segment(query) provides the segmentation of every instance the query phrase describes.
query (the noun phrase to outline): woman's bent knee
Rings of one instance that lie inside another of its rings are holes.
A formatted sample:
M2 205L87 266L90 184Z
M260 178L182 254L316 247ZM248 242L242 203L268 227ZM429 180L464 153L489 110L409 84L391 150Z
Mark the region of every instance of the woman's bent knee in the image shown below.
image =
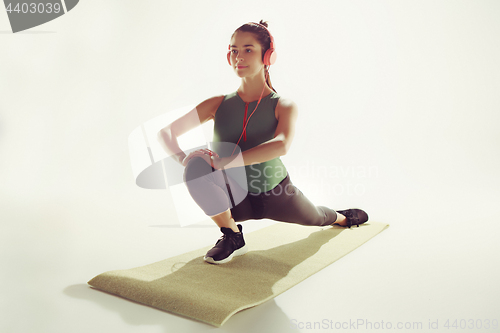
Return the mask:
M199 157L193 157L188 163L185 168L183 177L185 182L191 181L191 180L199 178L208 174L212 173L214 170L203 158Z

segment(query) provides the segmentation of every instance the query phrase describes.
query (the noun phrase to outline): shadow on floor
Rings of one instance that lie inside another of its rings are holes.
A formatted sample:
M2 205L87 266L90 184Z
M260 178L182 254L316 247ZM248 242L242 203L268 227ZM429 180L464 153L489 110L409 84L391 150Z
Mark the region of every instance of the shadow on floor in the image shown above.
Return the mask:
M213 329L213 327L194 321L186 322L176 315L167 315L162 311L154 311L148 306L143 308L151 311L137 310L137 304L150 304L156 307L209 322L219 323L237 309L248 307L248 304L274 304L268 306L272 315L272 326L275 332L278 324L280 332L291 330L290 320L273 301L263 302L302 281L305 277L296 278L285 286L281 286L276 290L276 284L290 273L293 268L318 252L321 247L346 229L338 227L334 227L314 232L304 239L274 247L266 250L252 251L223 265L211 265L204 262L202 255L187 262L181 262L168 266L164 261L133 269L135 272L144 270L146 278L142 279L132 277L122 273L118 278L111 274L104 273L91 280L89 284L107 292L98 297L89 286L83 285L70 286L64 291L68 296L96 301L106 308L119 311L125 321L131 324L150 324L166 325L171 329L173 325L181 327L201 325ZM247 332L253 332L255 327L260 327L258 332L263 332L270 325L259 316L254 318L250 313L261 312L261 306L244 311L228 321L221 329L238 326L238 331L253 328ZM117 303L121 298L111 295L114 294L139 302L125 302ZM253 323L241 326L243 320ZM207 309L215 304L215 308ZM125 306L120 303L130 303Z

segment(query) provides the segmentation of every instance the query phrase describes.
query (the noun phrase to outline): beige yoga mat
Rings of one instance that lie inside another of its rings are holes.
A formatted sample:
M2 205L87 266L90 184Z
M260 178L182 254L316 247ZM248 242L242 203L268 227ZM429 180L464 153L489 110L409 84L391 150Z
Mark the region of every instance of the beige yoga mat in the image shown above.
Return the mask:
M96 288L131 300L219 327L237 312L260 304L278 295L352 251L388 227L387 223L369 222L358 227L346 228L336 226L330 227L315 227L284 223L278 223L245 235L245 240L250 249L248 253L222 265L215 265L204 262L203 256L213 245L148 265L131 269L110 271L99 275L90 280L88 284Z

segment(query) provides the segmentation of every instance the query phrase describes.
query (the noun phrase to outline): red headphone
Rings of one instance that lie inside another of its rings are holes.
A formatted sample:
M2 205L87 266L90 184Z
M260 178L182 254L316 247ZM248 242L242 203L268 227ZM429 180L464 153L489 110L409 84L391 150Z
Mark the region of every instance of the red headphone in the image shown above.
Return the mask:
M263 28L267 31L270 38L270 47L265 53L263 59L263 63L268 66L269 66L275 63L277 56L276 49L275 51L274 44L274 39L269 30L263 25L258 23L251 22L246 24L252 24L257 25ZM229 45L228 47L229 51L227 54L227 59L230 66L231 64L230 58L231 56L231 46Z

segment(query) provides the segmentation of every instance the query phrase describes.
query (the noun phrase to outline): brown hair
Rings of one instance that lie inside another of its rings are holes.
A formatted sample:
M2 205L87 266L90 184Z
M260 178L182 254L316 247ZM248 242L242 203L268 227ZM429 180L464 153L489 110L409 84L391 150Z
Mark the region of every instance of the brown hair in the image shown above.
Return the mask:
M253 23L248 23L243 25L236 29L232 36L232 38L237 31L244 32L249 32L253 34L261 46L262 50L262 61L264 58L264 54L270 47L271 38L269 32L264 28L262 26L268 27L268 23L262 20L259 23L260 25ZM266 82L269 87L275 92L276 92L271 83L271 82L267 66L265 66L265 70L267 73L267 77Z

